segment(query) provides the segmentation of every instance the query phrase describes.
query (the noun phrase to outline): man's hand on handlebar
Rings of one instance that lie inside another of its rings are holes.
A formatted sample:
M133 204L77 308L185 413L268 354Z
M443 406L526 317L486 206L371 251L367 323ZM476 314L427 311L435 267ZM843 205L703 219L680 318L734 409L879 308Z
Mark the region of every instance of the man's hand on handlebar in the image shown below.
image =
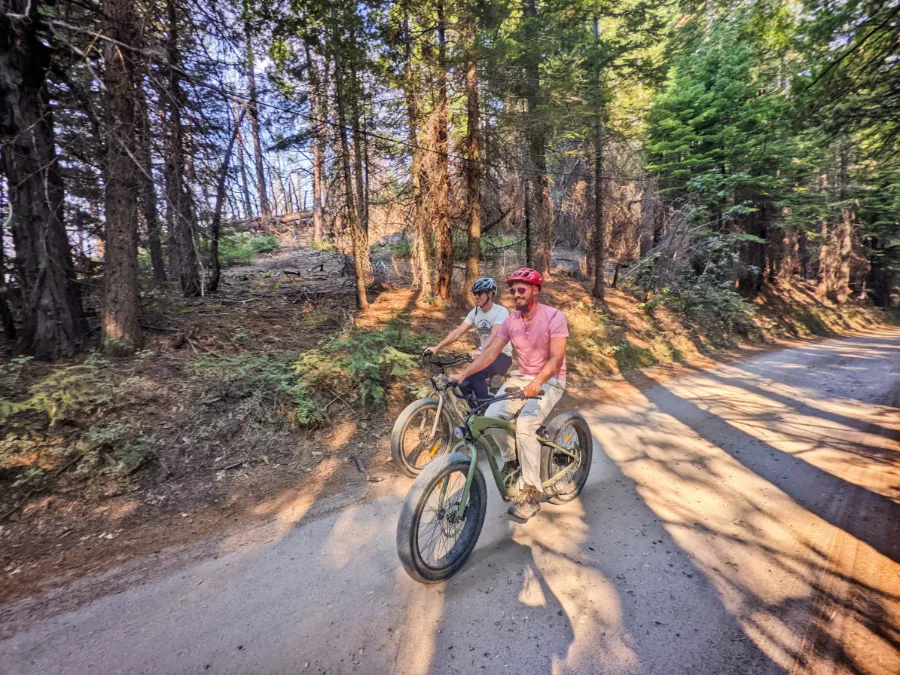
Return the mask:
M523 394L528 397L536 397L540 395L542 385L535 379L530 382L523 390Z
M433 354L437 352L438 350L437 346L430 346L425 349L425 353L428 354Z

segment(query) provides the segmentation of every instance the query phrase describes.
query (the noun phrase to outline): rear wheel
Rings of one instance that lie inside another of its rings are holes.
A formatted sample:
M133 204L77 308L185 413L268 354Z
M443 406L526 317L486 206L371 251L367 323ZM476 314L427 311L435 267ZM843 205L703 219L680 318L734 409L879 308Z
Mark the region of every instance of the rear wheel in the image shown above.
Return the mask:
M452 440L452 423L448 414L442 410L441 417L433 434L434 422L438 407L438 400L427 398L414 401L397 417L391 436L391 453L394 464L400 472L410 477L415 477L437 456L449 451Z
M565 468L577 462L578 466L545 491L551 503L562 504L575 499L581 492L587 480L592 461L593 438L586 420L576 412L567 412L557 416L547 425L544 437L572 452L576 457L571 457L548 446L542 446L542 481L548 480Z
M484 476L479 468L475 466L467 506L461 518L457 513L471 465L469 457L459 452L440 457L427 466L414 483L402 506L396 537L398 554L404 568L411 578L420 583L429 584L446 580L461 568L474 548L484 523L487 501L487 492Z

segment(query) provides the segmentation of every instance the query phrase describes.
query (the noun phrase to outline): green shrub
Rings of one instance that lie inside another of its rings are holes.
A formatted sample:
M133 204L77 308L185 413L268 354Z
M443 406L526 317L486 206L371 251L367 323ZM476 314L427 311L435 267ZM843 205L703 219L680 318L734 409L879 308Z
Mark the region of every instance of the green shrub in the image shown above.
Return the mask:
M290 420L304 426L320 421L320 414L313 398L306 386L294 373L290 359L273 357L266 355L248 355L225 357L215 354L203 354L190 365L195 374L211 382L202 400L206 404L222 400L244 400L250 403L243 412L256 419L264 418L272 403L280 406Z
M393 258L399 260L406 260L410 259L412 254L411 249L411 245L409 241L403 240L392 245L391 249Z
M108 425L92 428L79 440L74 449L80 456L78 463L78 473L91 476L107 476L115 478L125 478L157 457L156 439L155 435L143 436L132 426L119 420Z
M43 417L45 422L51 425L64 420L75 421L96 411L99 407L112 401L115 394L115 387L105 371L103 360L99 359L92 361L91 357L82 364L56 368L29 387L25 398L16 401L0 397L0 424L8 424L15 415L35 413ZM12 368L18 367L13 363Z
M416 367L421 350L434 340L431 336L411 333L408 318L398 318L391 321L381 330L362 331L334 340L323 347L305 352L296 360L260 355L226 357L215 354L202 354L192 364L193 373L209 382L203 400L207 404L223 400L239 400L245 403L244 412L255 417L263 417L273 404L293 422L303 426L317 425L326 421L330 404L339 399L348 405L358 401L362 403L383 403L388 386L407 375Z
M697 243L695 250L688 261L682 263L670 276L667 284L642 306L648 314L652 314L655 307L663 305L679 312L696 324L709 336L717 336L725 341L731 333L747 333L753 326L750 315L756 308L736 291L736 281L740 275L759 272L754 268L742 265L740 257L741 246L749 242L758 243L764 241L749 235L731 234L727 235L707 236ZM652 288L655 267L673 263L662 256L655 254L655 258L649 259L635 278L635 282L647 289Z
M334 341L322 349L307 353L294 364L295 371L302 380L308 383L311 389L327 389L359 399L364 403L371 402L382 403L386 389L393 381L409 374L416 367L420 353L432 340L431 335L411 333L408 317L402 316L391 320L380 330L359 332Z
M279 239L273 235L241 232L222 236L219 242L219 259L223 266L236 263L245 264L252 262L257 254L273 251L279 249Z

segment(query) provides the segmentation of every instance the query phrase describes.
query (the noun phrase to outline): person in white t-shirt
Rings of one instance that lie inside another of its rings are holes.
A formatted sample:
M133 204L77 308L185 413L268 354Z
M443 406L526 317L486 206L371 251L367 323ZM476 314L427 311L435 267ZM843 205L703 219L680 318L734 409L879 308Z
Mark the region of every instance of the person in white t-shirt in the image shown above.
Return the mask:
M475 327L479 340L479 345L472 353L473 359L478 357L493 340L500 327L509 316L509 311L501 305L492 301L497 292L497 286L493 278L480 278L473 284L471 291L475 298L475 305L460 325L448 334L438 345L426 349L434 353L452 344L471 328ZM489 398L488 381L495 375L506 374L512 362L512 347L508 343L493 362L461 383L460 387L465 394L474 393L476 398L485 399Z

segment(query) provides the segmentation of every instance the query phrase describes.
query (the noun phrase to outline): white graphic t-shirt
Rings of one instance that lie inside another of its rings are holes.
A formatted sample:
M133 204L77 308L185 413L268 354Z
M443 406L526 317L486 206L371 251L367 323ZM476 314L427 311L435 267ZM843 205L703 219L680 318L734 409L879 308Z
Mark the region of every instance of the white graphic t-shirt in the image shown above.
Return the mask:
M490 336L493 325L501 325L509 317L509 311L504 307L498 303L494 302L490 312L485 312L477 307L472 309L464 321L470 325L474 325L479 337L479 347L483 347ZM509 342L503 349L503 353L512 356L512 346Z

